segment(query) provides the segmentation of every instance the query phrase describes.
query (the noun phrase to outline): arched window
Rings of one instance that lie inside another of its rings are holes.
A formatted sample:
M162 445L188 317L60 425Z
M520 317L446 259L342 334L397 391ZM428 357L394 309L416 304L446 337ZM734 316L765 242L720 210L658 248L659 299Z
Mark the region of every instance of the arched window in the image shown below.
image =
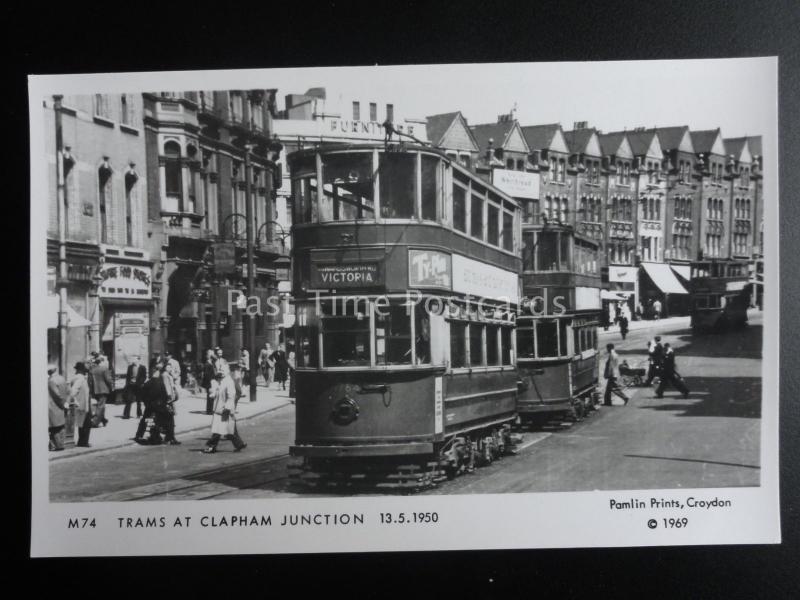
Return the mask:
M112 174L113 172L106 159L100 167L98 171L98 193L101 234L101 243L109 243L109 208L112 204Z
M136 245L135 233L134 228L134 211L138 212L137 201L137 186L138 176L132 167L125 175L125 192L126 226L126 246L132 246Z
M165 165L165 170L164 174L167 200L167 210L174 212L183 212L183 206L182 172L181 161L181 147L176 141L169 141L164 145Z

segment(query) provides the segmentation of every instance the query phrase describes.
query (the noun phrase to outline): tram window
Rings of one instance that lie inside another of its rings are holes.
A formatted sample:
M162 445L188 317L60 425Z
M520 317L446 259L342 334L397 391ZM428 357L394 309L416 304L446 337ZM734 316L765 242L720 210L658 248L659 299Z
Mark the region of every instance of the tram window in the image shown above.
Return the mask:
M523 235L523 245L522 254L523 270L534 270L535 242L534 232L525 232Z
M496 325L488 325L486 328L486 339L487 357L486 364L489 366L496 366L500 365L500 356L498 352L498 336L500 327Z
M538 244L536 247L536 252L537 256L536 265L537 270L542 271L551 271L558 270L559 266L558 255L559 248L557 232L545 232L543 231L538 233Z
M537 354L538 358L559 357L557 321L539 321L536 324Z
M483 339L483 334L484 326L474 322L469 324L469 358L470 366L475 367L484 365L483 348L484 344Z
M517 348L518 356L522 358L535 358L534 331L533 327L518 327L516 331L517 337Z
M434 157L423 155L421 158L421 203L422 219L436 222L439 191L441 187L441 179L440 160Z
M513 252L514 248L514 218L512 213L503 211L502 247L508 251Z
M397 218L402 219L413 218L416 194L416 177L415 156L410 154L399 154L381 153L379 170L381 214L382 218Z
M559 327L559 343L560 355L567 355L568 351L567 335L568 329L568 322L565 318L558 321Z
M450 321L450 360L452 368L466 367L466 323L458 321Z
M500 209L489 202L488 207L487 232L487 241L491 244L498 246L499 244L499 217Z
M294 201L296 213L296 218L298 223L306 223L315 222L317 217L317 183L315 177L306 177L294 180Z
M466 190L460 186L454 183L453 188L453 224L454 228L465 233L467 232L466 215Z
M376 341L376 363L382 365L390 365L411 364L412 359L411 352L411 332L410 317L405 306L395 305L387 307L381 307L376 313L375 333Z
M415 344L416 360L417 364L431 364L431 332L430 319L423 308L419 307L415 307L414 311L415 319Z
M474 237L482 240L484 239L483 226L483 212L484 198L473 194L471 197L471 225L470 234Z
M370 365L371 360L370 343L370 320L364 303L354 302L337 302L335 306L332 301L322 301L321 308L324 316L322 321L323 343L323 359L325 367Z
M571 236L564 234L559 236L560 240L560 270L569 270L570 261L570 246Z
M372 157L368 154L357 154L337 155L325 156L323 167L323 196L320 203L320 222L347 220L368 219L374 218L373 179L372 181Z
M512 338L513 328L505 326L500 328L501 346L501 361L503 365L512 365Z
M299 344L297 358L299 366L313 368L317 366L318 356L318 331L316 326L298 326L295 334Z

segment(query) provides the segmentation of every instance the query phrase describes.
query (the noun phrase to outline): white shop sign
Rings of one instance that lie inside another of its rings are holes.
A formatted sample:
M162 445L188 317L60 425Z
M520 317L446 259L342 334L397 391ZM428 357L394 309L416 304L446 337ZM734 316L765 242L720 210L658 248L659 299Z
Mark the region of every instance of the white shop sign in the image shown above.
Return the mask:
M601 307L600 288L577 286L575 289L575 310L590 310L595 309L599 310Z
M625 282L634 283L637 281L638 267L619 267L611 266L609 269L609 282Z
M518 171L503 169L495 169L493 172L493 178L492 183L498 188L511 196L516 198L537 199L539 198L540 177L538 173L529 173Z
M99 297L104 298L129 299L141 299L150 300L152 296L152 272L150 266L131 265L106 262L100 272L101 281L99 289Z
M519 279L516 273L464 257L455 253L452 257L453 281L453 290L479 298L506 300L516 304L519 300Z

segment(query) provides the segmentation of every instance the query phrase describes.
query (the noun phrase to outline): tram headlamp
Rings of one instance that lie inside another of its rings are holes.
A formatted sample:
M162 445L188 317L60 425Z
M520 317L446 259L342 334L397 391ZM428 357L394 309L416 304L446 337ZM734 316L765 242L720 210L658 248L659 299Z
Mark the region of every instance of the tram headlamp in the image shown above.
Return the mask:
M337 425L348 425L356 420L359 416L360 412L359 407L355 400L347 396L345 396L334 404L331 414L331 418Z

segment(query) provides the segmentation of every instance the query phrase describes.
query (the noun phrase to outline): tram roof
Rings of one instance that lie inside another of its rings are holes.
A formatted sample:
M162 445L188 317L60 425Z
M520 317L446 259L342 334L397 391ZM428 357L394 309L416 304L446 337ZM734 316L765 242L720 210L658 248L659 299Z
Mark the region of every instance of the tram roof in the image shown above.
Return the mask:
M401 142L403 151L412 152L422 151L437 156L446 161L463 174L475 180L481 185L487 188L520 209L520 202L489 182L482 179L472 171L462 166L452 157L447 155L443 149L420 144ZM300 149L292 152L286 157L290 161L297 156L343 152L351 151L355 152L378 149L385 150L388 146L381 142L352 144L344 143L335 143Z

